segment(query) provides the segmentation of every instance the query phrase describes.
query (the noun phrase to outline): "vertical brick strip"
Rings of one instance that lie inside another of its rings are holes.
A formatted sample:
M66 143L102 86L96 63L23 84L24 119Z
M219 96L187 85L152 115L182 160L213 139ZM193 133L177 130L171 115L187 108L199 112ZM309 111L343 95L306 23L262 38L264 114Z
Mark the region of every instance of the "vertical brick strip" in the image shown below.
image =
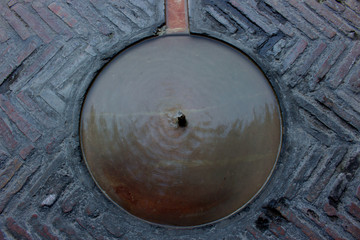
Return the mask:
M166 0L166 18L167 32L170 33L184 33L189 32L188 19L187 0Z

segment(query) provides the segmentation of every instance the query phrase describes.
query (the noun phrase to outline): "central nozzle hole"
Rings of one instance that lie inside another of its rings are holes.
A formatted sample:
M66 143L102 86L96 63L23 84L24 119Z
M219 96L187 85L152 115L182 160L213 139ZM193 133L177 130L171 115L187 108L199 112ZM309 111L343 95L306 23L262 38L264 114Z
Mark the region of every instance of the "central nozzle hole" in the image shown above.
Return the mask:
M186 127L187 125L187 121L185 115L183 113L179 113L179 116L177 118L178 126L181 127Z

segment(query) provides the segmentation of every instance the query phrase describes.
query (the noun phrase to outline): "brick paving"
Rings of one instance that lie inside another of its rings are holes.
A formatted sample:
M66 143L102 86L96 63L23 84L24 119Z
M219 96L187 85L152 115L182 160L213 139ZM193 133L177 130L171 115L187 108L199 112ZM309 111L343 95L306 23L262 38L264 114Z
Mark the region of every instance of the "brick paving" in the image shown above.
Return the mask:
M170 229L149 225L126 214L103 196L92 180L81 158L78 125L82 100L97 71L117 53L132 43L164 32L165 16L164 2L152 0L3 0L0 4L0 239L266 239L360 239L360 101L360 2L356 0L263 0L191 0L188 4L189 14L188 25L191 33L209 36L228 42L248 54L266 73L279 99L283 114L284 128L283 148L274 174L262 193L243 210L226 220L206 227L191 229ZM184 28L184 22L174 21L174 28Z

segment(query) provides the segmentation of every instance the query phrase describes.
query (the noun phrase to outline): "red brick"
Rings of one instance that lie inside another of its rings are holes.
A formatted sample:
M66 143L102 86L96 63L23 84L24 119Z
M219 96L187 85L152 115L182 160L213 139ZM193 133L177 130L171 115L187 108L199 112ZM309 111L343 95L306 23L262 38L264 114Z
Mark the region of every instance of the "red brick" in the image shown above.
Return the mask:
M59 44L61 43L56 42L54 43L48 44L42 51L34 60L31 65L27 65L21 72L19 75L19 80L12 84L12 88L17 88L18 85L22 85L22 86L28 82L32 76L36 73L51 60L60 49L61 49L62 45Z
M34 148L35 147L31 144L27 146L20 150L19 154L21 157L21 158L25 160L32 151Z
M2 118L0 118L0 135L3 141L2 142L7 148L13 150L17 147L18 143L15 139L10 129L7 124L6 124Z
M350 22L356 27L359 29L360 29L360 16L349 9L347 7L346 9L343 13L342 16Z
M13 66L6 64L2 65L4 66L0 66L0 84L13 72L14 68Z
M65 220L65 221L58 217L54 219L53 226L57 229L62 233L64 233L67 237L67 239L89 239L92 237L88 236L78 236L80 235L72 226L72 224Z
M43 239L50 240L58 240L58 238L51 233L48 226L45 225L40 223L36 214L33 214L30 220L30 224L31 224L35 233Z
M313 231L306 225L296 216L294 212L293 212L288 209L282 208L278 209L280 210L281 215L289 221L291 222L303 232L309 239L313 240L318 239L322 239L318 234Z
M0 12L11 26L24 41L32 35L31 33L23 23L21 20L16 17L14 13L10 11L7 7L4 7L1 3L0 6Z
M39 168L39 165L35 165L30 168L31 169L26 169L23 173L17 176L17 179L12 186L11 191L10 191L5 194L0 195L0 215L11 200L14 196L16 194L20 191L27 182L28 178Z
M319 29L321 33L322 33L329 38L333 38L336 34L336 32L332 27L327 24L320 18L310 10L308 8L307 9L303 3L297 0L288 0L289 3L293 6L299 11L300 11L304 19L305 19L312 24L313 24L314 27Z
M305 208L301 210L316 224L321 228L324 229L327 234L332 238L338 240L345 240L345 239L340 237L335 229L334 229L330 227L325 223L320 221L319 218L319 217L314 211L310 209Z
M49 5L48 4L48 8L64 21L67 25L71 27L75 27L77 23L77 21L69 12L69 11L56 3L57 2L54 2Z
M323 42L322 42L309 54L304 64L303 65L297 72L298 75L302 75L306 74L308 70L312 65L318 58L326 48L328 46Z
M270 5L283 16L289 21L293 23L297 29L298 28L301 31L305 33L309 38L313 40L318 38L318 34L317 34L315 29L310 25L306 23L302 17L298 15L297 11L293 11L285 5L280 1L276 0L267 0L264 2L266 2Z
M249 226L245 229L250 233L251 233L252 236L256 239L265 239L265 237L263 237L262 233L254 228L250 226Z
M92 25L100 32L105 35L108 35L112 33L112 31L109 27L104 21L104 19L100 18L98 13L89 5L86 5L83 1L73 0L67 0L67 3L70 3L77 11L83 17L88 20L88 22Z
M344 51L346 49L346 45L343 43L342 43L337 46L336 45L336 50L331 52L329 55L320 67L314 78L317 83L321 81L329 71L333 65L339 57Z
M20 4L15 4L12 8L34 31L45 43L50 43L54 36L53 33L47 25L46 26L42 20L37 16L31 13L24 5Z
M345 230L351 234L354 238L359 240L360 238L360 229L348 221L345 223L343 223L343 226Z
M320 102L326 106L342 119L349 124L360 131L360 120L353 114L352 114L345 108L335 101L335 96L330 92L325 92L318 95L317 95L316 99Z
M0 19L0 42L2 43L6 41L10 38L4 25L1 18Z
M327 202L324 206L324 210L326 214L330 217L336 217L337 215L338 214L336 209L328 203Z
M359 15L360 13L360 2L357 0L347 0L343 2L345 3L345 4L351 8L349 9L351 9L358 13Z
M284 237L286 233L285 229L278 225L272 222L271 222L269 226L269 229L276 237L281 238L279 237Z
M29 233L23 228L18 225L12 217L10 217L6 219L6 226L9 231L15 238L19 239L23 239L30 240L32 239Z
M4 171L0 173L0 189L4 188L12 178L17 171L19 170L22 165L22 163L20 160L16 159L15 159L8 165Z
M71 32L68 26L63 23L59 18L40 2L34 2L33 1L32 6L43 20L55 31L60 34L67 36L67 38L71 38L73 34Z
M52 121L40 107L32 98L25 93L23 92L19 92L21 93L18 93L17 97L24 105L30 114L33 116L47 127L49 127L53 126Z
M282 70L285 71L292 65L299 56L306 48L308 44L308 42L304 39L300 39L295 45L285 57L283 61Z
M316 0L309 0L304 2L306 3L306 4L320 15L326 19L333 24L333 26L341 31L346 35L351 32L354 31L354 28L353 28L347 24L340 18L335 15L332 11L322 4L320 3Z
M360 222L360 207L353 202L348 206L347 207L347 211L352 215L358 219L356 220L359 220Z
M345 10L345 6L334 0L328 0L324 2L325 4L326 5L337 12L343 12Z
M41 135L41 133L34 127L21 116L18 114L16 109L15 108L5 96L0 94L0 106L6 113L9 117L16 125L22 133L26 136L33 142L35 142Z
M5 240L5 237L3 231L2 233L2 229L0 229L0 240Z
M230 0L229 3L234 7L244 14L246 16L254 23L263 30L270 35L272 35L279 31L278 30L272 23L270 20L258 14L258 12L243 1L235 0Z
M35 41L32 41L27 44L27 45L20 53L17 57L16 64L18 66L28 57L32 54L37 47L37 45Z
M356 93L359 93L360 91L360 68L358 71L354 72L350 78L349 82L350 86L350 90Z
M188 25L187 8L186 3L187 5L187 1L181 0L166 0L166 23L167 27L170 32L183 32L188 31Z
M351 68L356 61L360 54L360 43L358 42L354 44L349 53L342 62L342 64L336 73L332 78L330 81L331 85L335 88L336 88L341 84Z

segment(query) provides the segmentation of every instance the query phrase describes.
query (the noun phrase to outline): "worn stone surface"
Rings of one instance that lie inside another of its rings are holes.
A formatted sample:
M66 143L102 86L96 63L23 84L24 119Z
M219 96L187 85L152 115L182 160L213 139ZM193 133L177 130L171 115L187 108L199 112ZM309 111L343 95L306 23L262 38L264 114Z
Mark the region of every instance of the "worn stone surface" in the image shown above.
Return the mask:
M289 239L360 239L360 175L359 169L360 153L360 88L359 84L360 52L360 2L356 0L305 0L189 0L189 25L191 33L211 36L234 45L249 55L266 73L279 99L283 114L284 134L282 151L274 174L262 192L244 209L230 218L209 226L193 229L170 229L151 225L126 214L106 198L96 186L90 176L81 157L78 132L79 115L84 95L92 80L101 67L120 51L138 40L161 33L165 22L164 1L146 0L5 0L0 2L0 231L0 239Z

